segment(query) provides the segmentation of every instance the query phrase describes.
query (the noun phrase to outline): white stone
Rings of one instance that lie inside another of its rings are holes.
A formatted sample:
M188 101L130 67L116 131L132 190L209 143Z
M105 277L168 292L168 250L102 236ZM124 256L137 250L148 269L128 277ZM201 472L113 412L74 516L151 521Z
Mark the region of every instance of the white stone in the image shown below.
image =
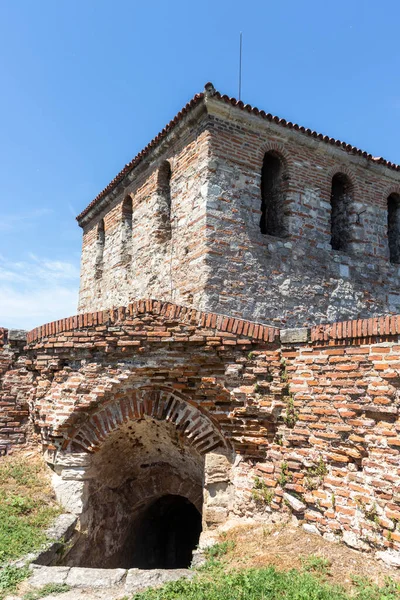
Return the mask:
M81 481L63 480L62 477L54 473L52 479L53 486L57 500L63 507L65 511L76 515L81 514L83 507L83 501L85 482Z
M375 556L389 566L393 567L400 568L400 551L389 550L387 551L379 551L375 553Z
M349 271L349 266L344 264L340 264L339 268L340 276L346 278L348 278L350 274Z
M350 547L360 550L369 550L369 546L360 540L360 539L358 535L351 531L344 531L343 536L343 542Z
M93 568L71 567L66 579L66 583L72 587L91 587L96 588L103 587L105 588L114 586L121 583L126 573L126 569L103 569Z
M51 583L58 584L62 584L66 582L67 576L70 570L70 567L58 566L51 567L45 566L41 566L39 567L35 567L33 571L33 575L29 578L28 582L30 586L38 588Z
M294 511L298 512L302 512L306 509L306 505L297 498L286 492L285 492L283 496L285 501L289 504Z
M308 533L320 536L322 535L315 525L306 523L307 524L303 524L303 529Z
M289 343L302 343L308 341L309 333L309 328L299 328L291 329L284 329L280 330L280 339L282 344Z
M127 574L125 585L125 592L130 593L135 593L149 587L158 587L170 581L175 581L184 578L192 578L195 574L194 572L186 569L154 569L150 570L130 569Z

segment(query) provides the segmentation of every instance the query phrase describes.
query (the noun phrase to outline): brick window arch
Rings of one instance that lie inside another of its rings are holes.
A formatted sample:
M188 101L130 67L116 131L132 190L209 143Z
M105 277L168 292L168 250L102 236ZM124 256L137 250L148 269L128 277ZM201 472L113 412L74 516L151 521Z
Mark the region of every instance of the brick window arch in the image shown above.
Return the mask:
M353 186L351 180L346 174L339 172L332 177L331 190L331 245L332 249L342 251L347 251L351 240L351 235L349 218L350 208L353 198Z
M125 262L129 262L131 259L132 231L133 211L133 203L131 195L127 195L124 200L122 204L122 212L121 235L121 259Z
M400 194L396 193L389 194L387 201L387 231L389 251L390 262L396 264L400 263Z
M284 183L285 179L285 166L282 158L276 151L269 151L264 154L261 176L261 207L260 230L262 234L281 237L286 234L284 219L285 187Z
M104 219L101 219L98 224L97 228L96 237L96 241L97 247L96 251L95 272L96 277L99 278L102 276L103 266L104 249L105 243L105 234Z
M160 166L157 177L157 195L158 201L157 214L159 222L157 236L162 241L170 239L171 235L171 185L172 169L169 161L165 160Z

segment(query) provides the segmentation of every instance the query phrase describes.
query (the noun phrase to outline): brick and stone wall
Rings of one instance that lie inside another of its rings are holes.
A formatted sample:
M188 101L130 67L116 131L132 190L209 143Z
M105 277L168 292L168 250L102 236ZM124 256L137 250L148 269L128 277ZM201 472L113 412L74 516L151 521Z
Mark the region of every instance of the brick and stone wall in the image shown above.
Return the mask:
M205 263L206 219L204 196L208 173L208 132L204 125L204 110L197 108L194 115L188 116L174 128L160 146L154 149L148 157L110 194L104 207L92 217L92 211L80 221L83 231L79 311L83 312L103 309L126 304L137 298L151 296L164 299L179 298L180 302L190 305L195 297L198 301L203 297L207 275L207 268ZM170 188L171 212L165 215L160 172L168 160L171 171ZM127 227L124 221L124 201L127 197L132 203L132 216ZM102 218L104 223L104 248L99 249L98 226ZM103 256L99 262L99 251Z
M34 377L32 373L27 370L28 360L24 353L25 339L25 332L18 330L9 330L0 327L0 456L5 455L14 446L24 444L27 438L28 416L28 400L31 390Z
M388 197L400 193L400 174L398 169L353 148L273 118L221 96L208 86L206 93L197 97L135 160L124 176L120 175L78 219L84 230L79 311L98 310L127 304L135 298L148 296L284 327L299 326L400 312L399 265L389 261L388 226ZM282 160L282 207L284 224L280 237L261 233L261 175L264 155L270 150ZM348 179L349 187L346 212L342 225L347 229L345 250L332 250L330 228L332 179L338 172ZM169 235L162 235L167 217L162 207L160 174L167 159L171 168L170 192L171 208ZM128 194L133 198L131 236L127 236L123 205ZM102 218L105 231L100 269L96 262L99 256L98 227Z
M137 432L149 418L161 426L177 428L189 470L183 478L192 481L194 495L200 480L195 475L206 457L213 464L215 452L228 462L213 484L213 470L206 478L203 512L204 529L212 529L232 517L274 514L291 510L312 530L318 531L329 539L341 538L352 547L394 553L400 551L400 419L399 415L400 355L400 317L373 318L293 330L279 330L256 323L154 301L143 301L115 310L80 315L38 328L28 334L26 356L37 377L31 397L31 413L37 427L41 428L48 460L56 465L61 495L72 497L71 489L83 494L85 482L94 478L105 458L104 449L138 443L134 433L118 434L138 421ZM131 447L122 446L119 468L112 468L112 476L122 476ZM146 459L146 478L159 468L159 461ZM171 432L160 435L157 440L175 439ZM78 511L82 509L83 496L79 496ZM156 451L155 437L148 447ZM169 456L159 448L165 462ZM168 468L163 462L162 473Z

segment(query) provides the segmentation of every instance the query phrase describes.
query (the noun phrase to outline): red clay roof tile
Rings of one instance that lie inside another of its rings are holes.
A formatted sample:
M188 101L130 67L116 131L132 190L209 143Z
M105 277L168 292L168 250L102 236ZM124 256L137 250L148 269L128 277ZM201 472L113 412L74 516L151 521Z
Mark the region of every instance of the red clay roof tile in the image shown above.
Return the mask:
M205 92L196 94L186 105L166 126L135 158L122 169L118 174L77 217L78 222L103 198L119 183L124 179L124 178L171 130L189 111L202 101L207 93L211 95L215 98L258 116L287 128L295 130L315 138L332 145L340 146L347 152L361 156L373 162L394 170L400 171L400 165L391 162L381 157L375 157L365 151L344 142L304 127L273 115L250 105L242 102L216 91L211 83L205 84Z

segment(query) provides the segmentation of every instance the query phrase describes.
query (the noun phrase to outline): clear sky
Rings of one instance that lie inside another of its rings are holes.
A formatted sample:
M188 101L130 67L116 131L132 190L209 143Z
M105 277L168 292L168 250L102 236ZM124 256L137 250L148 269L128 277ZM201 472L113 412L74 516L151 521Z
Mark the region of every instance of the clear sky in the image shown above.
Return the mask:
M81 232L74 217L98 194L126 163L132 159L209 79L221 93L237 96L239 31L243 31L243 58L242 99L262 109L353 144L372 153L400 164L400 47L399 40L400 4L399 0L301 0L210 1L156 0L149 2L111 0L0 0L0 326L28 328L76 313Z

